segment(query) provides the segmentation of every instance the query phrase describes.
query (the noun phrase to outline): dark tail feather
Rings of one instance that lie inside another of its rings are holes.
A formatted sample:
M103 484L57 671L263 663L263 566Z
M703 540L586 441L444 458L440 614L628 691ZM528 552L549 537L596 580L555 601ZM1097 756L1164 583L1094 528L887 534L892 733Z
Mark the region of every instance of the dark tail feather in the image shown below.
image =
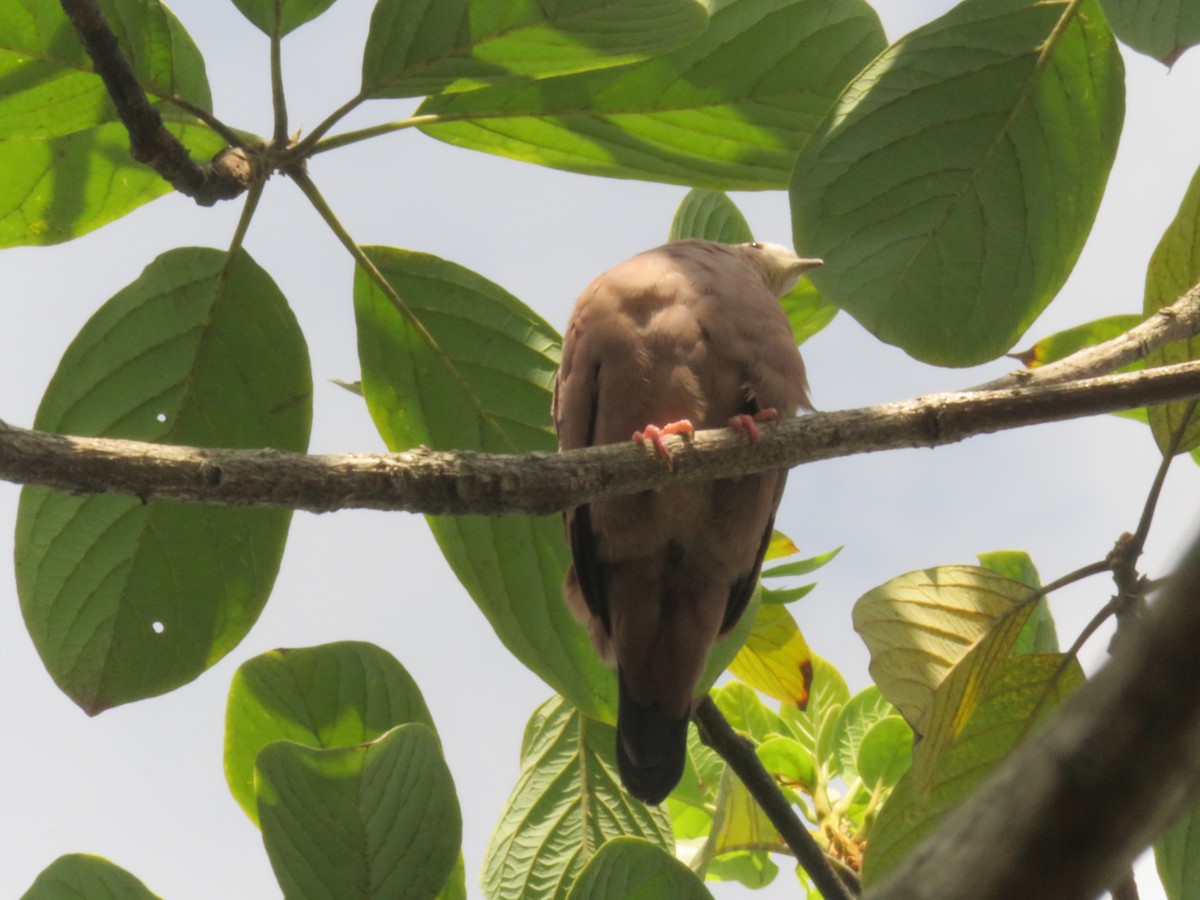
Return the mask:
M646 804L656 805L662 802L680 780L684 772L689 716L678 719L669 718L652 705L641 705L630 697L623 680L619 675L619 701L616 746L617 762L622 782L629 793Z

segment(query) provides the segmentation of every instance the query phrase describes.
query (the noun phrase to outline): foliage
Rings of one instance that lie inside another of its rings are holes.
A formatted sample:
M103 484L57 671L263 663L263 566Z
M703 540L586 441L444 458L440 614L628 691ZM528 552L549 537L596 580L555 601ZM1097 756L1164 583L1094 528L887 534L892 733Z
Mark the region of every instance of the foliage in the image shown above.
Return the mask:
M573 172L691 186L668 235L749 242L751 229L725 190L789 189L796 248L826 264L782 300L799 344L846 310L880 338L929 363L962 367L1006 354L1060 290L1088 237L1123 127L1123 65L1112 29L1133 47L1169 61L1200 39L1195 13L1179 0L1168 23L1156 4L1129 0L972 0L890 44L865 0L626 0L378 2L363 52L361 91L298 142L282 147L217 122L202 56L179 20L156 0L101 0L139 84L188 151L207 159L235 137L259 164L292 174L358 263L352 286L365 404L388 447L520 453L555 449L549 406L561 339L539 314L501 287L454 262L396 247L355 245L302 171L307 156L406 128L466 148ZM1083 677L1072 651L1063 654L1030 557L1014 551L981 555L980 565L938 565L895 577L857 600L853 621L871 652L873 685L853 694L833 664L812 653L790 609L814 584L773 586L833 562L836 550L770 567L747 616L709 661L712 695L832 860L872 881L897 863ZM648 809L622 792L613 761L614 680L560 600L567 554L558 517L429 517L445 559L506 647L557 694L532 713L521 751L521 771L483 861L487 897L709 896L703 878L760 887L774 880L786 844L726 763L691 734L685 778L663 807ZM428 708L402 665L372 644L341 643L260 655L237 671L228 697L225 767L231 793L260 830L286 897L465 897L459 800ZM287 511L195 506L25 487L15 531L18 587L27 628L53 679L88 714L170 691L202 675L243 638L268 601L288 534ZM83 325L45 393L34 425L41 431L209 447L307 449L313 385L304 338L280 289L240 246L261 186L255 185L230 249L180 248L158 258ZM133 160L114 105L55 0L0 0L0 247L59 243L81 236L168 192L166 181ZM1200 276L1200 174L1150 262L1144 313L1095 321L1040 341L1018 358L1038 366L1121 333L1184 293ZM50 864L25 896L152 897L134 877L98 857L68 856ZM273 42L319 17L335 0L234 0L234 6ZM1196 896L1194 813L1161 842L1158 861L1171 896ZM330 136L343 117L375 98L424 97L412 118ZM1158 445L1184 453L1200 444L1190 405L1173 404L1148 413ZM1196 358L1196 338L1160 350L1147 365ZM776 534L768 559L795 556L795 545Z

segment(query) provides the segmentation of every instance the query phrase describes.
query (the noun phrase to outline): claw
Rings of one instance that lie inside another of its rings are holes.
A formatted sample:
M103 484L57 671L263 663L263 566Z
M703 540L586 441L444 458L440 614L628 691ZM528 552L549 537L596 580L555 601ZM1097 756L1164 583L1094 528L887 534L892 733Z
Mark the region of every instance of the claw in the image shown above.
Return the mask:
M735 415L728 420L728 427L745 432L751 444L756 444L759 439L758 423L773 421L778 417L777 409L773 408L765 408L754 415L744 414Z
M643 430L635 431L632 436L632 440L639 444L646 440L651 441L656 455L666 463L668 469L672 469L673 465L669 451L664 442L663 437L670 435L682 435L691 436L695 430L691 422L687 420L679 420L660 427L649 423Z

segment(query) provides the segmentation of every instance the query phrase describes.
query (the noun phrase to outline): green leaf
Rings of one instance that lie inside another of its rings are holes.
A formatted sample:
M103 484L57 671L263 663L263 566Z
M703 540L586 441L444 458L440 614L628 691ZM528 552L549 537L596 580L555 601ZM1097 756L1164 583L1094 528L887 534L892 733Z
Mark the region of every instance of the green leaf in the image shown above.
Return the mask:
M568 896L572 900L612 900L617 897L626 900L656 900L669 897L675 900L711 900L712 896L689 868L653 843L634 837L619 837L606 842L583 870Z
M1148 316L1173 303L1200 279L1200 192L1200 169L1190 183L1175 217L1163 235L1151 259L1147 273L1143 312ZM1151 429L1161 451L1166 452L1175 433L1183 423L1191 401L1183 401L1150 407L1148 413ZM1149 368L1200 359L1200 337L1193 337L1166 346L1149 354L1145 361ZM1193 415L1186 424L1182 441L1177 449L1178 454L1200 447L1200 416Z
M772 883L779 870L767 852L758 850L744 850L721 854L710 861L705 873L707 879L721 881L735 881L752 890L760 889Z
M1191 0L1099 0L1114 33L1121 41L1138 51L1154 58L1171 67L1187 49L1200 43L1200 8Z
M726 684L712 692L712 697L717 706L733 728L752 738L755 744L761 743L770 737L788 735L788 729L779 715L768 708L759 698L758 694L748 685L735 681Z
M285 896L290 900L376 898L435 898L446 882L459 856L462 822L453 781L435 733L420 723L400 725L370 744L321 750L281 740L267 745L257 757L256 774L259 819L268 856Z
M231 0L243 15L257 27L269 36L284 36L300 26L318 17L334 4L335 0Z
M233 795L253 822L257 822L257 802L254 790L254 764L259 751L272 741L285 740L319 749L348 746L375 740L397 725L415 722L435 728L417 684L394 657L371 643L347 641L308 648L275 650L246 661L234 674L227 703L224 759L226 779Z
M437 896L438 900L468 900L465 876L465 865L461 850L458 858L448 878Z
M754 616L753 626L744 644L729 666L731 673L751 687L784 703L802 707L807 704L813 672L811 652L790 611L782 605L761 604Z
M491 899L533 900L565 896L585 866L605 841L623 835L642 837L669 852L674 844L669 819L663 807L648 807L628 796L620 787L615 758L615 728L585 717L558 696L540 705L528 722L522 747L520 776L493 833L483 863L481 881L485 896Z
M784 589L762 589L762 603L776 605L788 604L807 596L817 586L816 582L794 588Z
M1193 805L1185 811L1159 839L1154 846L1156 866L1168 900L1196 900L1200 895L1200 824L1200 805Z
M703 6L693 0L557 0L553 3L535 2L496 3L492 0L440 0L434 3L405 0L377 0L363 59L363 94L376 97L410 97L441 92L457 92L489 84L535 79L624 65L674 49L703 33L708 19Z
M719 879L736 879L752 889L770 884L778 870L770 860L764 847L784 847L783 841L773 824L739 778L728 767L723 772L716 800L713 827L716 832L708 836L714 858L706 865L705 878ZM750 858L736 859L736 855L748 853ZM716 861L725 857L725 864Z
M813 284L806 278L800 280L793 289L780 300L791 326L794 338L797 344L801 344L823 329L831 322L838 312L838 307L824 299Z
M40 873L34 883L22 896L21 900L113 900L159 900L158 896L147 889L142 882L125 870L101 857L82 854L69 854L60 857Z
M851 697L844 678L833 665L823 658L812 654L813 675L808 704L803 710L788 704L781 705L780 714L789 731L811 756L817 756L818 740L822 722L828 719L834 723L841 708Z
M845 703L836 722L834 736L840 775L848 781L858 774L857 763L862 741L869 730L884 718L897 715L895 707L886 700L878 687L873 685L857 694Z
M698 697L708 691L723 673L729 668L742 651L757 622L763 591L760 584L756 589L741 616L732 629L723 636L710 648L706 664L697 683L695 692Z
M999 663L994 653L1008 654L1033 604L1020 604L1029 594L1028 587L983 568L968 566L941 566L901 575L866 593L856 602L853 612L854 627L866 643L871 655L870 672L875 683L918 733L927 734L923 726L934 701L934 694L959 662L975 648L987 645L978 658L980 675Z
M797 741L790 737L776 737L765 741L756 747L756 753L766 770L789 785L811 793L815 789L816 781L815 764L811 753Z
M1056 653L1060 651L1055 623L1047 599L1043 597L1037 601L1013 648L1013 653ZM1031 557L1023 551L996 551L978 555L979 562L986 568L1019 582L1034 590L1041 587L1040 577Z
M1118 314L1089 322L1043 338L1027 350L1009 355L1031 369L1063 359L1082 349L1094 346L1123 334L1143 320L1142 316L1134 314ZM1130 371L1142 367L1144 362L1138 360L1117 371Z
M3 37L0 60L0 139L41 139L59 136L117 120L115 107L57 0L3 0L0 4L0 33ZM152 100L179 96L206 110L211 110L211 97L201 54L177 18L156 0L101 0L100 6L141 86Z
M927 743L921 740L914 752L914 767L901 777L871 831L864 858L863 883L868 886L878 881L936 828L944 814L969 794L1037 723L1083 681L1082 672L1073 660L1066 662L1066 667L1060 674L1060 665L1067 659L1060 654L1022 655L1006 660L1000 676L989 685L978 706L952 744L942 752L933 783L922 791L916 778L921 756L927 752Z
M669 240L674 241L690 238L700 238L728 243L746 243L754 239L745 219L734 203L722 192L696 188L687 194L676 213L670 229ZM823 300L809 281L802 279L780 301L788 316L797 344L801 344L828 324L837 313L837 307Z
M784 564L767 569L762 572L763 578L788 577L796 577L810 574L834 559L840 553L843 548L839 547L832 551L792 563Z
M923 361L958 367L982 363L1007 351L1056 294L1072 268L1091 227L1115 152L1123 119L1123 68L1116 45L1094 0L1079 5L1018 0L965 0L943 17L905 36L872 62L845 91L799 155L791 183L794 241L805 255L823 257L825 264L810 275L824 297L851 313L872 333Z
M636 178L717 189L771 189L785 187L796 153L845 84L885 45L877 15L863 0L730 0L715 6L707 30L696 40L672 53L624 68L551 79L531 85L502 85L465 93L427 98L417 114L438 116L438 121L421 127L427 134L451 144L570 171L613 177Z
M204 506L102 494L78 496L28 486L21 493L16 530L16 577L25 622L43 661L58 685L89 714L168 691L190 681L231 650L253 625L268 598L282 554L291 514L283 509ZM192 247L164 253L133 282L101 307L67 349L39 407L34 428L57 433L123 438L200 447L306 449L311 421L312 383L305 342L287 302L269 276L243 252L231 257L220 251Z
M873 724L861 738L856 759L856 769L863 782L874 791L893 787L911 765L914 739L914 734L910 726L898 715L884 717Z
M417 446L496 452L553 451L556 447L550 415L552 385L559 358L559 336L539 316L497 285L464 268L432 256L389 248L367 248L368 254L406 304L403 316L361 269L356 273L354 291L364 395L374 421L389 448L396 452ZM449 564L504 643L517 658L587 714L613 721L616 707L616 677L599 660L584 629L574 620L562 599L561 582L569 560L560 516L528 517L428 517L429 524Z
M748 224L741 212L724 192L696 188L688 192L676 212L669 231L669 241L677 241L692 238L698 238L732 244L746 243L754 240Z
M1009 579L1023 584L1032 591L1041 587L1040 576L1031 556L1024 551L993 551L976 555L980 565Z
M27 245L48 245L71 240L123 216L173 189L154 170L130 160L127 131L118 121L45 140L0 140L0 228L0 248ZM192 154L205 160L223 148L225 142L205 127L167 123L167 130L179 137Z

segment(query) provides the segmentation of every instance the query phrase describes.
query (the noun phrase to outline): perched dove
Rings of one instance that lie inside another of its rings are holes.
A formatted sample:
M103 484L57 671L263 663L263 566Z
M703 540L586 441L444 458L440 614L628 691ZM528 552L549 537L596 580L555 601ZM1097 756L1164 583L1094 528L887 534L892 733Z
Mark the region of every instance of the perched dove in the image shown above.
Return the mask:
M728 426L745 430L751 440L757 439L756 422L791 417L809 404L804 366L779 300L817 260L801 259L780 245L757 243L734 245L688 239L642 253L595 279L577 300L566 331L553 408L560 450L648 439L660 457L671 463L661 435ZM737 623L754 589L788 473L780 471L599 500L564 514L574 562L563 583L566 602L588 629L598 652L618 672L619 700L616 750L621 778L629 792L644 802L657 805L675 787L684 769L687 727L710 646Z

